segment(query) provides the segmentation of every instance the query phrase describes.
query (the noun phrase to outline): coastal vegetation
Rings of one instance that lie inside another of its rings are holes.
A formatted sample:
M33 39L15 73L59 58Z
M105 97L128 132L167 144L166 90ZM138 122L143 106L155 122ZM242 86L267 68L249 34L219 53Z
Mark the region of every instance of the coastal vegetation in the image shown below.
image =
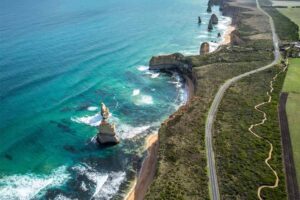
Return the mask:
M295 41L299 39L299 28L297 24L277 10L277 8L273 7L272 6L272 2L269 0L259 0L260 4L265 11L269 13L272 17L273 18L276 29L276 31L280 39L284 41Z
M216 158L220 188L220 192L224 199L232 199L238 197L241 199L257 199L257 189L262 185L273 185L275 182L275 177L271 170L265 164L265 160L268 155L270 145L264 140L266 139L273 144L273 151L270 163L277 173L279 177L279 186L274 189L266 189L262 190L262 195L263 199L286 199L285 184L285 179L283 169L281 151L281 142L277 111L279 95L285 75L284 73L280 74L277 79L273 84L274 90L271 94L272 100L271 104L266 104L259 109L267 113L267 121L262 125L255 128L255 132L264 138L260 140L248 131L251 124L259 123L263 118L262 114L254 109L255 105L268 100L267 91L270 91L269 83L275 75L282 69L282 65L278 65L273 68L245 78L231 86L224 96L220 106L215 125L214 147L217 156Z
M299 76L300 78L300 59L298 58L292 58L294 59L289 59L289 69L284 83L283 90L284 92L299 93L300 93L300 81Z
M295 23L299 26L298 27L300 26L300 14L299 16L300 11L300 7L296 7L298 8L278 8L276 9L280 11L280 13L281 13L288 17L289 18Z
M299 136L300 130L299 118L300 114L300 103L299 105L300 99L300 94L290 93L289 92L288 100L286 105L286 109L288 118L289 128L291 139L293 151L293 156L294 160L298 183L300 183L300 134Z
M212 53L199 56L190 56L185 58L191 64L195 83L195 95L187 105L182 107L163 124L159 131L159 137L158 168L153 182L147 194L146 199L209 199L205 149L205 121L211 103L219 87L227 80L235 76L268 64L273 60L273 48L270 27L268 18L258 11L254 0L247 0L242 2L232 1L228 6L224 6L225 12L233 15L236 29L231 35L239 39L230 42L238 41L238 45L225 46ZM261 119L261 115L254 110L253 106L266 98L266 92L269 86L269 81L282 66L278 66L245 79L238 83L226 94L218 113L214 143L216 158L217 172L221 196L222 199L231 199L235 198L248 199L256 199L257 186L274 181L271 171L263 163L269 149L265 142L258 141L254 138L250 139L251 133L247 129L254 120ZM269 122L256 130L265 132L265 136L275 144L271 164L277 170L280 180L279 187L274 190L264 190L262 196L274 199L286 199L284 176L281 155L280 137L277 116L277 108L278 94L281 88L284 77L283 73L275 84L274 101L265 108L271 118Z
M288 118L289 128L291 139L292 144L294 161L295 165L298 183L300 183L300 134L299 136L300 130L299 118L300 114L300 78L299 80L300 74L300 60L299 58L295 58L293 59L289 59L289 66L287 74L285 79L283 88L283 92L288 92L288 98L286 106L287 116Z

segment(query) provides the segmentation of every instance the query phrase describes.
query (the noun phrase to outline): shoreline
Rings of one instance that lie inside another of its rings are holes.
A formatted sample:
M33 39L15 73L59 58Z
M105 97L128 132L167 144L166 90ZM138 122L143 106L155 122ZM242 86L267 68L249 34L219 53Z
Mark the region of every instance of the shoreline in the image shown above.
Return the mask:
M147 152L147 155L142 163L140 171L137 178L133 181L132 185L129 190L124 199L125 200L143 200L150 185L154 177L157 163L157 157L159 145L158 137L158 133L155 133L148 136L145 142L145 148ZM185 74L180 74L183 78L185 82L185 86L187 94L187 100L183 106L188 105L192 99L194 95L195 90L195 86L193 82L190 77ZM223 40L219 44L218 48L211 52L210 53L216 52L220 47L220 46L230 44L231 40L231 34L235 29L235 25L234 27L231 23L226 30L223 36ZM166 119L163 123L164 123L170 119Z
M144 199L145 193L146 195L147 190L151 183L153 179L155 174L155 170L157 162L158 146L159 148L158 141L158 133L155 133L148 136L145 143L145 148L147 151L147 155L144 160L137 179L134 180L131 188L128 193L124 199L129 200L140 200Z
M224 34L223 39L220 43L220 45L225 45L230 44L231 40L231 33L237 28L231 24L230 24L226 30Z
M195 88L194 84L190 77L184 74L179 74L183 77L185 85L185 91L187 94L186 102L183 102L185 103L180 106L186 105L191 101L193 96L194 96Z

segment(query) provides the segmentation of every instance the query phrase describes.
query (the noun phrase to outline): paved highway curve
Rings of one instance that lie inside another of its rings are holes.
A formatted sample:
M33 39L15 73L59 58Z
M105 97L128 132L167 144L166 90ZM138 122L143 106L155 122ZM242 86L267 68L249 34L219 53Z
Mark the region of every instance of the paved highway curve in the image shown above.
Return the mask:
M245 77L264 70L270 68L278 62L280 58L280 54L278 44L278 38L275 29L274 23L272 17L261 8L259 4L258 0L256 0L256 4L258 9L267 16L269 17L270 25L271 25L272 37L274 48L274 58L273 62L267 65L257 69L253 70L232 78L226 81L219 89L213 101L211 106L206 120L205 131L205 142L207 155L209 183L209 187L210 195L213 200L219 200L220 196L217 177L216 172L215 161L212 141L213 125L216 114L220 103L223 97L226 90L235 82Z

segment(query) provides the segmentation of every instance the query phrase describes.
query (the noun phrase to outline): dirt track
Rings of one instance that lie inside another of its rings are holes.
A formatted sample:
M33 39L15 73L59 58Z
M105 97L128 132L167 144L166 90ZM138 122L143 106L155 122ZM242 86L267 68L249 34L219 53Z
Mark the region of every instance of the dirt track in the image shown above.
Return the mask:
M286 179L288 194L289 200L298 200L300 199L298 183L297 184L296 172L294 163L292 147L287 118L286 109L286 105L288 94L289 93L281 93L280 97L279 112L279 116L281 133L283 150L284 158L285 169L286 175Z

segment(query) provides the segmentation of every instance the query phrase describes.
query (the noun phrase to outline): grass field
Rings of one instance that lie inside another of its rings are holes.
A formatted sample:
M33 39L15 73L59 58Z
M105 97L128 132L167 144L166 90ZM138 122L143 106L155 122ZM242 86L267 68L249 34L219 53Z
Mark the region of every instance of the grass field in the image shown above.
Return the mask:
M278 8L279 11L283 14L289 18L295 23L299 26L300 26L300 8Z
M296 167L297 179L298 183L300 183L300 125L299 121L300 117L300 94L294 93L289 93L288 99L286 107L288 118L289 128L291 136L293 150L293 154L295 166Z
M283 90L285 92L289 92L286 108L288 117L289 128L291 136L293 151L294 162L296 166L297 180L300 184L300 125L299 121L300 117L300 58L296 58L294 59L289 59L289 67L287 75L284 83ZM289 18L300 27L300 8L278 8L279 12L283 14Z
M289 1L275 0L275 1L273 0L272 3L273 6L285 6L287 7L300 6L300 1Z
M285 92L299 93L300 95L300 58L297 58L293 59L289 59L289 66L287 75L284 83L283 90Z
M300 183L300 125L299 121L300 117L300 58L296 58L294 59L289 59L289 66L286 78L284 83L283 90L285 92L289 92L289 94L287 104L287 108L286 106L287 111L289 126L291 136L293 151L294 161L296 166L296 170L298 183Z
M298 25L286 16L280 12L274 7L270 7L272 6L272 2L269 0L259 0L260 4L266 12L268 12L272 17L273 18L276 30L277 33L281 41L295 41L299 39L299 29Z

